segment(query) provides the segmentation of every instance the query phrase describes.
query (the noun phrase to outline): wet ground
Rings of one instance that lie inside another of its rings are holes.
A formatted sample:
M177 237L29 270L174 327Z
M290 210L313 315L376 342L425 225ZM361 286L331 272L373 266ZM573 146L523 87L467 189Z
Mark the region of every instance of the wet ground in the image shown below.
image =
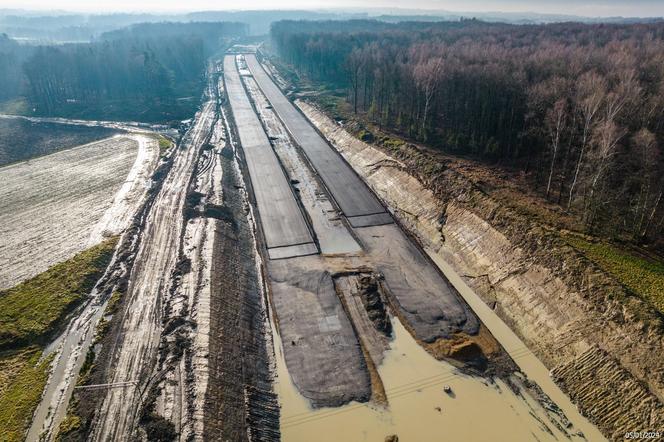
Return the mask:
M503 381L490 382L460 374L450 365L433 358L417 344L398 321L393 320L395 335L378 370L385 387L388 405L352 403L338 408L312 409L310 404L300 393L292 381L283 359L283 348L277 347L278 375L276 387L282 406L281 429L284 441L310 441L312 437L321 442L345 440L362 441L382 441L387 436L395 434L405 441L438 440L509 441L550 441L570 439L549 421L546 411L532 397L516 395ZM447 385L452 389L449 394L442 390ZM583 440L578 436L570 440Z
M94 409L83 414L94 417L88 440L130 440L145 437L146 422L170 421L181 439L194 440L381 440L396 434L403 440L584 440L578 431L586 432L588 440L602 440L601 435L581 418L533 356L443 262L434 262L400 227L355 172L288 102L253 58L229 55L224 60L225 79L218 79L222 63L210 66L207 96L190 130L173 153L171 169L150 198L128 265L129 281L119 312L113 317L111 330L101 342L101 355L91 376L96 382L117 385L77 397ZM62 342L62 368L54 370L64 382L52 382L47 391L69 392L104 305L87 308ZM63 417L66 398L54 408L46 401L45 416ZM542 386L534 387L517 367ZM290 233L306 232L304 243ZM112 226L111 216L98 226ZM123 212L121 197L115 213ZM129 185L120 194L131 195Z
M202 145L208 137L216 116L215 102L211 100L203 104L198 114L193 127L176 151L173 165L160 191L148 216L127 293L128 303L125 307L122 318L122 337L113 348L107 348L112 362L112 370L107 380L109 383L132 382L132 386L125 388L114 388L106 390L106 395L97 413L98 418L93 427L92 440L108 440L127 437L136 431L144 394L154 380L151 375L156 363L162 328L163 304L173 282L170 278L177 264L184 225L183 221L186 192Z

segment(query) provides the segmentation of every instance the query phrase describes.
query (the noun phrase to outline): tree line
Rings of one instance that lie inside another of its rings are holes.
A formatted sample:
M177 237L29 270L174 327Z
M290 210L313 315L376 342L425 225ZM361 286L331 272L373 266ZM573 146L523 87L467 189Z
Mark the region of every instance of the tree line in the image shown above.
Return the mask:
M23 49L17 42L10 38L5 34L0 34L0 101L11 99L17 96L19 90L21 89L23 76L21 65L30 54L30 51Z
M308 78L346 89L347 100L353 112L383 128L443 150L521 169L530 174L533 187L561 207L579 214L590 232L629 236L639 242L661 240L664 221L664 160L661 152L664 139L664 23L593 25L574 23L527 25L490 24L472 20L432 24L414 23L391 24L371 21L326 22L312 23L289 21L275 23L271 31L272 43L280 56Z
M39 46L13 45L12 57L22 57L22 62L12 68L12 76L21 85L12 89L4 87L5 97L12 94L25 96L32 115L109 119L135 119L141 121L172 121L191 117L196 109L204 83L204 77L208 56L225 47L230 38L246 34L246 25L235 23L146 23L103 34L94 42Z

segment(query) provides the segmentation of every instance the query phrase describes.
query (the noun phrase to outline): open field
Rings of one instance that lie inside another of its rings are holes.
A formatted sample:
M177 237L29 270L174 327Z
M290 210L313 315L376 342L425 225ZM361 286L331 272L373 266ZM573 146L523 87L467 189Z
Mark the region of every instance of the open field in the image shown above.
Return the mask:
M66 150L26 162L17 163L0 168L0 179L3 183L0 194L3 203L0 212L0 289L10 287L37 274L85 249L102 241L104 237L120 233L127 225L136 207L142 199L150 183L151 170L155 167L158 155L157 140L143 136L135 135L116 137Z
M10 119L0 118L0 166L19 161L50 154L65 149L103 139L118 133L118 131L110 128L76 125L45 123L38 123L22 119Z

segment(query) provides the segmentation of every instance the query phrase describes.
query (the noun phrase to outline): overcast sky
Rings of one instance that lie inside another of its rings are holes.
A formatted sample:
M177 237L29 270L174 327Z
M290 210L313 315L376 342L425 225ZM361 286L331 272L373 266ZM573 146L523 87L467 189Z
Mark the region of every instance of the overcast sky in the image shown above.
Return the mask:
M664 16L664 0L484 0L410 0L406 2L400 0L235 0L115 0L0 0L0 8L43 9L54 9L93 12L125 11L130 12L176 12L198 10L261 9L314 9L400 7L443 10L459 12L533 12L594 16Z

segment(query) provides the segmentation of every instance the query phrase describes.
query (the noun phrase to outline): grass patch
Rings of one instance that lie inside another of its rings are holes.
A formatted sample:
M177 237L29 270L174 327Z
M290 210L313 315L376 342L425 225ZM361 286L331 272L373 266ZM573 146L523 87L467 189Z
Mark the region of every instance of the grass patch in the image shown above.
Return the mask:
M40 361L42 350L36 347L29 348L0 357L0 424L2 441L19 441L23 440L25 432L31 420L33 413L39 402L48 377L48 368L51 361L50 357Z
M45 272L10 289L0 292L0 347L11 348L0 354L0 441L22 441L48 379L48 371L53 355L42 359L43 351L41 345L62 323L69 312L84 299L104 272L110 261L118 239L113 238L78 254L66 261L53 266ZM73 416L70 421L63 422L66 432L73 431L79 424Z
M118 291L114 291L108 301L105 312L105 315L112 315L116 313L118 309L120 301L122 297L122 293Z
M172 144L172 142L168 139L163 136L159 136L158 140L159 150L160 157L164 157L169 149L171 148Z
M90 383L90 379L94 368L97 355L96 350L97 345L109 331L111 323L106 319L108 315L114 315L118 311L123 294L118 291L114 291L108 301L103 316L97 326L95 337L88 350L84 361L78 373L77 386L85 385ZM75 392L69 403L66 416L60 424L57 430L54 441L58 442L77 441L81 440L89 424L84 422L80 414L80 405L79 398Z
M76 307L88 294L108 266L118 238L112 238L96 246L84 251L36 276L12 288L0 292L0 348L5 348L28 344L46 337L53 332L70 311Z
M13 115L28 115L30 109L29 105L27 101L24 97L20 97L14 99L5 101L0 103L0 113L8 114Z
M328 94L322 93L324 94L319 94L312 97L311 98L315 103L318 106L326 112L330 116L336 121L345 120L348 118L343 108L345 101L343 98L338 97Z
M58 442L63 440L67 436L76 432L80 430L81 426L81 420L79 416L75 415L68 414L60 424L58 430L55 440Z
M604 270L612 274L622 284L635 293L653 304L660 312L664 313L664 263L640 257L628 251L611 244L600 242L591 242L581 238L569 236L565 238L568 243L580 251Z

